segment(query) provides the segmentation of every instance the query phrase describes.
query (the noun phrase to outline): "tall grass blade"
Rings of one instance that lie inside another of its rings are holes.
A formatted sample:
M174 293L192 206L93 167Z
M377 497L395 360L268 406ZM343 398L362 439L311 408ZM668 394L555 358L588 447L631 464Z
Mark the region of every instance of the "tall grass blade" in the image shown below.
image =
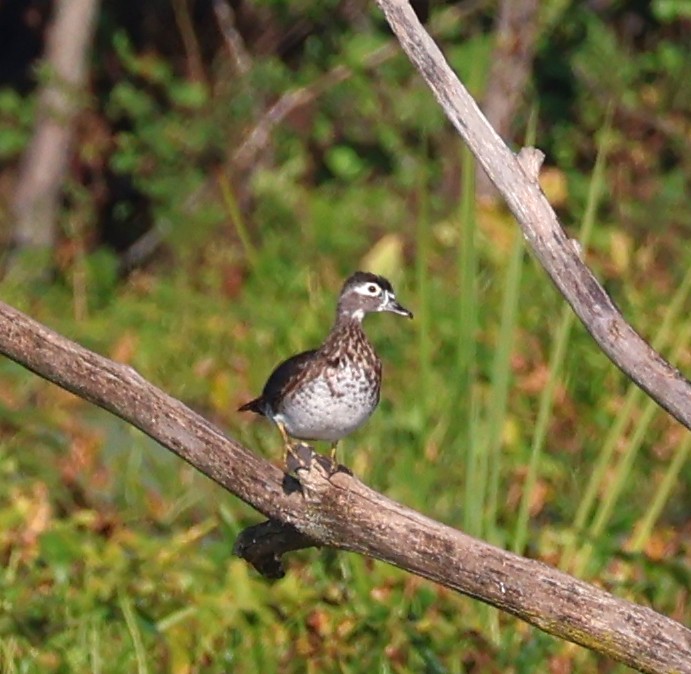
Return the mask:
M566 306L562 312L550 360L548 381L541 396L537 422L532 442L528 470L520 504L512 549L519 554L523 552L527 541L530 507L538 477L538 471L541 460L543 447L552 410L556 385L560 377L568 342L575 317L570 307ZM601 197L605 190L604 174L612 115L610 106L600 136L597 157L589 187L585 211L580 234L580 242L584 255L589 243Z
M478 320L477 311L477 267L475 198L475 159L465 146L462 151L462 195L460 207L461 229L459 260L459 287L458 338L456 367L459 390L454 402L462 406L461 418L465 427L459 435L466 450L465 461L464 509L463 514L465 530L472 535L480 535L482 512L486 483L479 474L480 455L481 449L476 441L476 402L474 392L474 384L476 372L476 337Z
M417 299L416 314L419 343L419 380L422 394L419 399L424 407L422 411L424 420L430 418L428 402L434 398L431 388L432 358L432 346L430 337L431 317L431 302L429 278L430 252L430 226L428 172L426 163L421 160L418 176L417 192L418 196L418 212L416 234L416 271ZM427 141L426 137L423 146L423 156L426 156Z
M562 311L561 317L555 338L549 364L549 376L545 387L540 398L539 410L532 442L527 474L520 503L513 543L513 551L520 554L524 551L527 540L531 501L538 479L538 471L542 456L542 452L551 416L555 390L560 377L571 331L574 323L575 317L570 307L565 307Z
M606 479L616 448L622 445L622 441L635 411L639 409L646 395L637 385L630 383L621 409L603 442L589 480L578 507L572 528L576 534L566 547L562 556L561 567L567 569L572 568L579 538L583 533L588 519ZM690 267L669 304L661 325L652 343L654 349L659 352L666 348L676 328L677 322L691 290L691 267Z
M637 527L632 540L630 548L633 553L641 552L650 538L652 531L668 501L682 468L689 457L691 448L691 433L685 432L683 439L678 446L668 467L661 481L643 518Z
M485 530L491 539L495 537L497 516L499 508L499 499L502 458L501 452L503 431L505 427L511 369L510 361L516 330L525 244L522 236L518 234L515 238L507 270L498 341L495 348L490 399L487 414L487 446L486 453L489 465L487 503L485 511Z
M257 253L256 249L252 243L244 218L236 197L229 180L225 174L220 173L218 177L218 184L223 202L228 212L228 215L235 229L247 259L251 267L256 266L257 257Z
M485 412L486 420L486 447L484 451L488 465L487 478L488 482L486 503L484 509L484 535L495 543L502 544L497 538L497 516L499 509L500 480L501 476L503 431L506 425L509 385L511 377L511 355L515 341L525 245L523 236L517 231L513 244L506 273L501 312L499 332L495 348L492 368L490 397ZM525 136L525 146L532 146L535 142L539 113L538 106L534 105L531 110Z
M101 652L100 653L101 645L100 631L95 624L91 624L89 628L88 637L88 649L90 672L92 674L100 674L103 670Z
M586 543L582 548L574 565L574 574L582 575L592 554L593 542L601 536L610 522L620 497L624 490L639 451L647 435L654 418L661 410L656 402L651 398L647 398L640 418L626 449L604 491L604 495L590 525L586 533ZM685 324L684 328L679 334L675 344L671 360L677 360L688 347L688 343L691 336L691 320Z
M146 654L141 633L139 629L130 598L123 593L119 596L119 602L134 648L138 674L148 674L148 670Z

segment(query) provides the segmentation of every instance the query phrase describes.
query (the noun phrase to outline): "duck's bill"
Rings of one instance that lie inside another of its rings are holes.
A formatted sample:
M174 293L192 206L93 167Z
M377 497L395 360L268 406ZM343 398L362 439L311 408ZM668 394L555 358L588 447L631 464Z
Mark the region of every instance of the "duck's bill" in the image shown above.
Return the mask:
M405 316L411 319L413 318L413 313L404 307L399 303L395 300L391 300L386 304L385 310L399 315Z

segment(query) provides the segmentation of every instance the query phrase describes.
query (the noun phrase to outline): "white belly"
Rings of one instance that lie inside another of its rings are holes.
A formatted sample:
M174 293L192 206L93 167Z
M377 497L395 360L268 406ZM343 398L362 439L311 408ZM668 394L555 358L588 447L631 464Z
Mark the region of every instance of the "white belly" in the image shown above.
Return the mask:
M360 369L355 369L339 367L331 370L328 377L319 377L296 393L283 401L279 413L274 415L275 419L284 424L289 436L305 440L321 440L335 442L360 427L371 415L377 405L379 397L379 387L373 384Z

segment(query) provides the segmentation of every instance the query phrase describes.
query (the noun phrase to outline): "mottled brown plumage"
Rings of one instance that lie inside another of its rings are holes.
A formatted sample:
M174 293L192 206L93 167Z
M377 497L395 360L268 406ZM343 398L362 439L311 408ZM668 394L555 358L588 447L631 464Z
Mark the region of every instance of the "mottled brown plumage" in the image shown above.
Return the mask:
M284 439L286 452L290 451L290 438L305 440L326 440L332 443L332 459L335 463L335 446L340 439L360 427L370 416L378 404L382 373L382 364L362 329L362 321L366 313L388 311L413 318L411 313L397 302L391 285L385 278L365 272L356 272L345 283L340 293L335 323L322 345L318 349L303 352L284 361L272 372L260 396L242 406L240 411L252 411L272 419L277 425Z

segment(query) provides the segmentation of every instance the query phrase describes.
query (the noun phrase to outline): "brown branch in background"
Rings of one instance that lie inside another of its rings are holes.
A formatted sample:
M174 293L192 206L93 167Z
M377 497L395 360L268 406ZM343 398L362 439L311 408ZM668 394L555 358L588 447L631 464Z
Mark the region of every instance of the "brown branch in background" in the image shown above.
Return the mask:
M265 111L242 143L234 152L231 159L232 164L241 172L252 168L257 158L269 144L275 127L282 123L288 116L303 106L311 103L331 88L349 79L353 74L352 68L340 65L333 68L308 85L285 93ZM486 4L486 0L476 0L464 3L463 7L450 7L439 13L434 22L438 30L453 31L454 27L467 20L474 13L481 11ZM398 43L392 42L370 52L364 57L359 67L363 70L374 70L399 54L400 50ZM416 9L421 12L427 11L424 2ZM215 0L215 5L225 5L225 0Z
M251 59L246 49L242 37L235 26L234 13L231 6L227 0L213 0L213 9L221 32L225 42L228 53L236 73L241 76L245 76L249 71L251 67Z
M484 98L483 109L485 116L498 135L508 142L511 138L512 127L523 100L525 89L531 73L538 33L537 28L538 0L501 0L497 16L495 32L495 46L492 52L488 83ZM478 171L476 192L478 197L488 200L496 200L499 195L485 172Z
M191 13L190 2L194 0L172 0L172 5L173 13L183 44L186 57L185 61L187 74L191 80L199 82L206 82L206 78L203 60L199 43L197 38Z
M37 118L33 136L23 155L17 179L17 188L13 205L13 244L18 249L51 249L56 241L59 199L67 168L72 138L73 121L81 105L82 88L86 77L88 52L92 39L99 2L95 0L56 0L44 61L46 79L38 95Z
M340 65L333 68L313 82L308 86L286 92L265 112L234 153L232 157L233 164L241 171L249 169L258 156L269 143L273 129L297 109L312 102L327 90L348 79L353 75L352 69L346 66ZM377 67L399 53L398 45L392 43L383 46L369 53L362 63L362 69L369 69Z
M533 252L565 298L606 355L630 378L682 424L691 430L691 383L648 344L626 321L580 256L578 249L567 236L539 185L536 175L528 174L484 117L477 105L448 64L440 50L419 22L406 0L377 0L401 45L432 91L448 117L506 201Z
M345 471L331 475L304 444L299 451L303 467L298 469L296 481L224 434L199 415L144 380L136 371L85 349L0 302L0 352L26 368L126 420L269 518L270 522L242 533L235 549L262 571L274 577L282 574L280 556L290 550L319 545L363 554L389 563L500 608L549 633L610 656L644 672L673 672L691 674L691 631L648 608L625 601L544 564L504 551L428 518L372 490Z
M219 431L207 421L144 380L132 368L117 364L77 345L0 302L0 352L30 370L131 423L269 518L269 522L244 531L235 549L264 573L274 576L281 574L281 554L315 544L355 552L385 561L504 610L549 633L607 655L642 671L691 673L691 631L648 608L630 603L541 563L508 553L432 520L373 491L345 471L330 475L305 445L300 449L303 466L296 470L297 480L283 473ZM627 325L566 237L537 184L538 153L523 151L520 160L502 144L415 18L408 4L400 0L378 0L397 35L453 122L507 200L541 262L610 357L682 420L690 421L689 384L661 358Z

